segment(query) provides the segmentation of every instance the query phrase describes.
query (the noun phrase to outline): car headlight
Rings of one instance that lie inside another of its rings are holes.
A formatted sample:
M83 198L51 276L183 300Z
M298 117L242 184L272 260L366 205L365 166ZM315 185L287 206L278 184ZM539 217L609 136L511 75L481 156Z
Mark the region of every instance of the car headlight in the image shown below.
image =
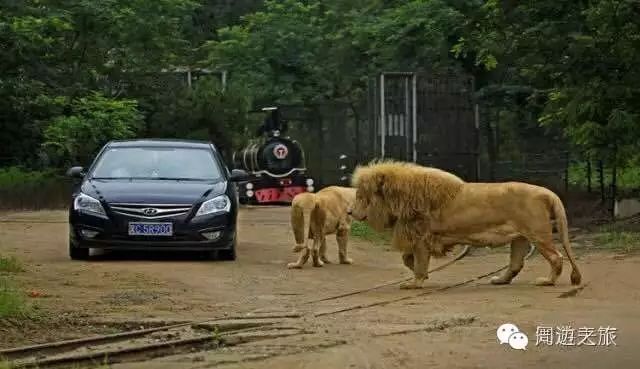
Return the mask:
M229 212L231 208L231 202L228 196L224 195L220 195L212 199L205 201L200 207L196 214L196 217L199 216L223 212Z
M100 201L92 197L82 193L75 198L74 203L74 210L87 214L96 216L104 218L107 218L106 213Z

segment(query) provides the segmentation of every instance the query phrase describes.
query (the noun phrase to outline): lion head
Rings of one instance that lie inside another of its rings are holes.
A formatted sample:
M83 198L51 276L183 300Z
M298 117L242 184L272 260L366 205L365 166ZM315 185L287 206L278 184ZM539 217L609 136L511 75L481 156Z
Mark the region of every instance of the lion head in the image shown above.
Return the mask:
M352 207L349 210L349 214L356 220L365 221L371 225L375 230L380 231L393 227L397 219L393 214L381 197L376 194L370 194L365 191L367 190L358 190L356 193L356 197Z
M352 185L356 190L356 199L351 211L352 217L357 220L365 220L377 229L386 228L394 224L399 219L414 219L418 217L427 217L432 211L436 210L454 197L460 190L465 181L452 174L435 168L426 167L411 163L387 160L383 161L375 161L367 165L357 167L352 177Z

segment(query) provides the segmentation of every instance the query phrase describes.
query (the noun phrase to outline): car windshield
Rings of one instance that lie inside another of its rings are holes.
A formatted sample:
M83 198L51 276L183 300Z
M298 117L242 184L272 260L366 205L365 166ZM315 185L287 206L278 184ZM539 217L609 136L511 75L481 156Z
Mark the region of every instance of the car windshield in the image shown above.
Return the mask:
M191 148L143 147L119 147L108 149L102 154L91 175L95 179L144 179L210 181L218 180L221 176L220 168L211 151L205 149Z

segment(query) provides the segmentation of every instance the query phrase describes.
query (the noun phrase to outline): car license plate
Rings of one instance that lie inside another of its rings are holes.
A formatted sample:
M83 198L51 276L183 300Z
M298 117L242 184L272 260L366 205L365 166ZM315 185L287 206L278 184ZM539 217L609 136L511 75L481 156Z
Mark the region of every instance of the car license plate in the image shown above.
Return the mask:
M153 223L133 222L129 224L129 228L128 232L130 236L173 236L173 223Z

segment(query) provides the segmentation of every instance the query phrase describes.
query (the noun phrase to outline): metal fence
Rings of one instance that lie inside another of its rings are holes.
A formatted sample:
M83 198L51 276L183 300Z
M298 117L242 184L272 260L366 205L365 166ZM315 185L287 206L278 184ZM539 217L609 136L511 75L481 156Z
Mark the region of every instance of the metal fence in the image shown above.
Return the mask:
M281 115L288 123L287 135L297 140L303 146L307 166L310 175L315 178L317 189L328 185L347 184L349 178L343 178L361 158L366 157L363 145L367 145L366 132L366 124L363 120L359 107L344 103L329 102L325 103L301 106L281 106Z
M376 158L392 158L436 167L450 171L469 181L501 181L516 180L548 186L557 191L567 191L569 156L557 132L548 132L540 128L535 120L536 112L528 111L518 99L531 91L517 89L515 94L504 93L504 89L490 88L491 93L476 94L473 77L452 70L442 73L393 71L381 73L369 79L366 97L355 103L330 102L281 107L282 117L290 122L288 134L303 144L310 174L317 178L318 187L333 184L346 184L345 174L357 164ZM187 69L153 73L125 74L122 79L110 81L113 93L139 94L145 91L174 91L178 87L190 86L203 76L214 75L220 78L224 88L227 78L226 72Z
M392 72L384 73L370 79L367 97L359 104L329 103L283 108L283 116L291 122L288 134L301 142L307 154L307 165L311 174L318 179L318 187L334 184L346 184L344 172L349 171L358 163L365 163L375 158L392 158L436 167L453 172L466 180L490 182L515 180L547 186L558 192L565 192L568 187L569 154L564 141L558 133L540 128L533 112L524 110L508 100L490 101L476 97L473 78L455 73L437 74Z
M479 139L478 143L480 179L486 181L520 181L545 186L559 193L566 193L569 189L569 166L571 158L567 143L559 130L541 127L537 120L538 112L532 107L522 102L525 90L513 95L503 94L476 98L479 121Z
M478 130L474 104L472 99L473 83L471 78L452 74L433 76L423 74L394 72L382 74L370 80L367 98L356 104L330 102L311 105L282 107L282 116L290 122L288 135L298 140L304 146L308 167L311 175L317 178L319 187L335 184L348 184L345 172L350 172L357 164L367 162L375 158L392 158L404 161L412 161L449 170L468 180L478 180Z
M369 120L374 124L374 157L387 157L436 167L453 172L467 180L478 180L478 130L473 97L473 79L464 75L453 73L439 74L391 72L381 74L369 83Z

